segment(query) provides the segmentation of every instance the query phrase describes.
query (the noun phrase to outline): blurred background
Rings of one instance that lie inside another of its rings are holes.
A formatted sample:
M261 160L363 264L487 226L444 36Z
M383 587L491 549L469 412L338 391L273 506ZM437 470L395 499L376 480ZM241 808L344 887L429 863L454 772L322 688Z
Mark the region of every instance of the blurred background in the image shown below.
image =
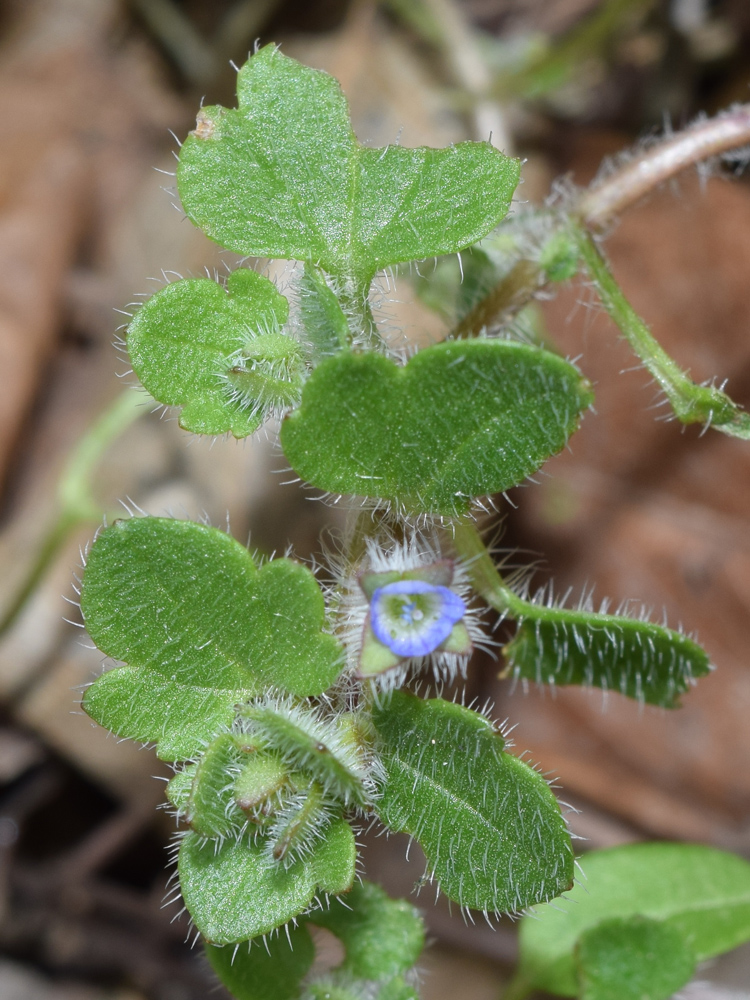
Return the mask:
M172 819L157 808L168 771L149 750L118 741L93 725L76 707L81 690L102 668L102 656L83 637L71 579L99 521L131 502L152 513L206 519L269 552L291 545L301 558L317 552L319 530L341 516L273 473L285 464L271 439L199 441L143 406L111 408L123 390L127 365L112 345L130 304L170 279L233 263L183 218L170 185L177 141L192 127L198 102L233 104L234 69L258 40L338 77L350 101L357 136L369 144L442 145L463 139L487 139L525 160L518 202L541 203L561 175L587 185L604 159L642 139L750 97L750 5L744 0L57 0L1 0L0 7L0 598L0 1000L197 1000L216 988L200 954L184 944L188 925L162 906ZM497 679L499 664L489 659L471 665L469 695L494 699L496 717L516 723L515 744L561 780L562 797L581 811L570 822L591 848L653 838L691 840L750 854L750 445L660 420L652 387L583 283L571 283L540 306L548 336L594 381L598 402L567 450L544 469L548 473L500 502L504 547L529 551L539 585L554 577L556 590L638 600L697 634L718 668L672 714L577 690L524 693ZM658 338L698 382L716 376L739 402L750 407L750 188L739 157L718 176L687 175L626 213L606 243L617 278ZM425 1000L496 998L516 955L513 924L468 926L424 890L420 898L433 944L423 963ZM423 871L417 850L405 861L405 839L368 836L367 874L396 894L410 894ZM745 948L705 969L684 996L720 1000L750 996L750 950ZM414 339L440 337L447 321L422 305L405 276L388 308L392 323Z

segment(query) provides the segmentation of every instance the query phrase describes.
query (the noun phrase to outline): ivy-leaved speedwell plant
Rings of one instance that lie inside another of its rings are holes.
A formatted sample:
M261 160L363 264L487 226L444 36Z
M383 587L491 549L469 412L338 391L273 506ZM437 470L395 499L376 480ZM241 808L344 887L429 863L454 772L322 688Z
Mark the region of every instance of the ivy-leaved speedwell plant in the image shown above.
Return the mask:
M482 624L490 608L517 627L504 651L509 673L541 684L590 684L669 709L709 667L707 655L690 637L644 619L558 606L511 587L494 564L472 519L487 498L522 482L565 446L594 398L579 368L544 346L475 317L490 315L492 296L510 280L533 291L545 282L564 280L585 264L610 309L684 421L702 420L743 437L747 417L718 390L694 385L658 347L613 284L598 249L573 211L522 216L499 230L519 179L519 163L485 143L462 142L447 149L367 148L356 140L341 89L332 77L294 62L269 45L252 56L238 74L238 108L204 107L180 152L177 184L186 215L221 246L246 256L297 260L288 299L268 278L242 265L221 282L205 278L174 281L143 304L128 327L127 344L134 370L155 400L178 409L180 425L195 433L247 437L272 417L281 417L280 445L297 476L321 492L358 498L326 583L292 558L259 559L225 533L202 524L147 517L117 522L100 532L89 554L80 598L86 627L101 651L122 664L102 675L84 694L85 711L118 735L149 743L176 769L166 794L182 826L177 865L180 891L217 974L239 1000L412 1000L424 930L414 907L357 878L356 828L372 820L417 839L427 857L427 877L460 906L499 916L548 902L573 888L575 856L565 819L545 778L506 747L502 731L486 715L441 698L421 699L407 689L412 677L429 666L440 681L464 671L474 648L491 642ZM547 940L526 946L516 996L538 986L595 1000L606 995L612 921L625 921L635 975L643 972L637 948L674 947L673 971L640 990L656 1000L701 958L750 935L750 911L736 912L731 934L696 951L696 929L655 906L644 913L607 907L557 950ZM373 278L383 268L459 252L492 234L506 233L504 254L474 250L471 264L484 270L462 302L453 336L405 357L390 350L369 302ZM345 957L339 968L316 973L310 927L325 927L342 941Z

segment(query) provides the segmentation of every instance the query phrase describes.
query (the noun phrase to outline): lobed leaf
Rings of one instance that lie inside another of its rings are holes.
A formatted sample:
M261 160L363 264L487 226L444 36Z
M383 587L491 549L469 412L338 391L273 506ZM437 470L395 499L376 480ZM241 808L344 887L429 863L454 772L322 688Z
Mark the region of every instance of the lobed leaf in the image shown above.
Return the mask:
M256 431L270 411L295 403L301 390L302 361L299 346L292 338L279 332L288 319L288 302L266 277L243 267L230 274L225 286L209 279L184 279L168 285L145 302L128 326L127 345L134 371L154 398L163 404L181 407L179 426L196 433L217 435L230 432L239 439ZM254 384L243 387L241 376L248 367Z
M244 839L228 841L217 851L216 844L192 832L186 835L179 850L178 869L183 898L195 924L210 944L232 944L268 933L308 910L317 892L340 893L350 890L355 876L356 848L352 829L344 819L338 819L329 826L309 856L285 868L270 862L262 844Z
M323 596L310 571L288 559L273 560L258 570L248 550L223 532L203 525L161 518L138 518L116 522L99 535L90 553L83 581L81 607L88 632L103 652L136 667L157 673L163 681L186 687L231 692L273 684L301 696L320 694L332 684L342 668L341 647L333 637L322 632L325 616Z
M206 945L205 951L211 965L223 984L237 1000L298 1000L301 992L301 981L312 965L315 955L314 944L305 925L287 927L285 932L260 940L249 942L239 948Z
M355 885L346 897L345 905L332 904L328 910L311 912L308 919L317 925L328 929L342 941L346 950L346 956L341 968L356 977L367 980L391 979L405 972L415 964L424 946L425 931L422 921L416 909L405 900L393 900L377 885L366 881Z
M178 682L152 670L121 667L107 671L86 690L81 705L92 719L118 736L156 745L157 757L171 762L191 759L201 754L212 738L229 727L235 716L235 705L245 702L256 694L253 678L247 677L246 687L220 689Z
M320 364L306 383L300 407L283 422L280 441L293 469L313 486L335 493L350 493L397 502L409 511L454 515L467 511L473 498L506 490L524 480L563 447L593 399L590 389L576 368L556 355L525 344L502 341L445 342L420 351L402 368L381 355L342 353Z
M667 1000L691 979L695 968L695 961L690 947L680 932L668 924L642 917L634 917L603 921L584 933L578 943L576 954L581 1000Z
M504 648L509 670L514 676L552 685L586 685L614 691L640 701L668 708L678 707L680 697L697 679L711 671L707 653L687 636L655 624L625 617L529 605L530 614L522 618L515 636Z
M396 691L388 704L374 710L374 719L380 739L379 750L387 775L376 808L381 820L392 830L410 833L420 844L443 893L465 906L496 912L515 912L541 900L550 900L572 885L574 860L569 833L554 797L543 777L520 760L503 752L503 740L484 717L460 706L437 699L425 701Z
M699 845L659 843L646 843L591 852L581 861L586 883L574 887L568 895L569 904L536 907L532 919L524 919L521 925L519 978L529 987L567 996L578 996L576 946L584 935L603 921L639 916L661 922L679 934L689 946L696 963L715 956L750 939L750 864L737 856Z
M373 150L359 145L350 124L347 103L335 78L285 57L273 46L266 46L246 62L237 76L238 109L203 107L196 126L182 146L177 177L178 190L187 216L220 245L245 255L295 259L315 263L331 274L349 277L366 288L376 271L391 264L458 251L485 236L506 214L519 177L519 161L505 157L488 143L464 142L443 150L394 146Z

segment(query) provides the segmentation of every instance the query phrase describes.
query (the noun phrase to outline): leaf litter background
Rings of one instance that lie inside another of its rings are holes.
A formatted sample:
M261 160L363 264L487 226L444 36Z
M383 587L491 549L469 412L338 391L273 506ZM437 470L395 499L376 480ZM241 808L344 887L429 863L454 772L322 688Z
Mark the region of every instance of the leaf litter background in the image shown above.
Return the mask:
M660 125L665 112L677 126L696 114L748 99L750 12L742 1L609 4L587 0L424 0L438 37L407 22L417 4L278 0L195 2L168 0L6 0L0 6L0 93L4 110L0 162L0 608L9 606L56 511L55 487L66 453L122 386L114 343L118 309L162 283L161 269L195 276L227 259L175 211L168 188L174 138L190 130L198 101L232 103L233 74L228 60L242 60L256 37L340 77L362 140L437 145L492 132L526 160L520 199L540 202L560 173L586 184L602 160ZM550 337L569 355L578 356L597 389L597 411L543 475L502 503L505 545L542 554L536 580L576 594L596 583L595 597L637 598L698 634L718 668L671 714L592 692L524 693L497 679L497 663L474 663L468 695L495 699L497 717L517 722L516 743L562 780L563 797L582 810L571 826L596 847L655 837L704 842L750 855L750 452L742 442L660 421L652 388L631 357L583 285L572 285L542 306ZM189 927L161 906L171 819L155 808L164 792L154 754L106 736L75 709L78 692L102 668L100 653L82 646L76 612L62 602L94 523L71 536L0 647L0 992L1 1000L193 1000L215 988L203 960L183 944ZM697 380L728 377L733 397L750 407L750 189L747 181L687 177L627 213L607 243L617 277L658 337ZM104 512L126 497L153 514L204 517L269 552L291 542L302 557L316 550L318 530L341 517L273 474L284 463L264 436L245 443L191 439L172 420L146 414L113 446L100 466L95 487ZM475 1000L497 996L516 952L512 925L468 927L424 888L421 900L434 943L424 962L426 1000L455 996ZM539 97L524 80L498 101L484 96L492 72L477 46L477 31L492 39L505 66L531 37L547 37L558 52L605 6L616 13L603 46L571 57L558 83ZM368 837L367 873L398 895L411 892L423 871L415 849L405 863L405 839ZM724 1000L750 995L750 951L746 948L704 970L683 996ZM419 307L405 278L389 308L394 323L421 340L441 334L441 321Z

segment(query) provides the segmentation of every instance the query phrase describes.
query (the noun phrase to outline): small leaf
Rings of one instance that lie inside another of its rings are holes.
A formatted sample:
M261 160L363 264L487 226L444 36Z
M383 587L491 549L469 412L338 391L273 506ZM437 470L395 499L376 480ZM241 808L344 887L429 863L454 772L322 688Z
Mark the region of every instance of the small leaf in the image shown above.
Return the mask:
M354 881L356 850L353 833L348 823L341 819L332 823L310 857L287 868L276 865L269 861L262 844L247 840L227 841L217 852L215 843L191 832L184 839L179 853L178 868L184 901L197 927L208 941L215 944L233 944L270 932L302 913L309 907L318 891L333 893L348 891Z
M410 969L416 962L424 946L424 926L416 909L406 901L392 899L378 886L367 881L353 886L343 905L334 900L328 910L310 913L308 920L331 931L343 942L347 955L341 969L350 973L355 977L368 980L390 979Z
M380 149L361 147L352 131L346 101L336 80L285 57L274 46L267 46L246 62L237 77L238 110L204 106L195 129L182 145L177 180L180 196L187 215L216 242L243 255L313 261L330 274L350 276L366 287L377 270L398 262L455 252L483 238L506 214L519 177L519 163L496 150L488 143L460 143L447 149L409 149L395 145Z
M373 790L368 752L361 742L361 736L353 715L345 713L332 718L312 707L286 699L275 698L254 703L242 709L242 715L251 737L262 746L279 751L284 761L291 767L302 770L318 781L325 791L345 804L365 806Z
M301 393L303 364L298 343L279 332L288 317L288 302L267 278L244 267L230 274L225 287L209 279L186 279L169 284L144 303L128 327L127 345L134 370L147 390L162 404L182 407L179 422L184 429L203 434L231 433L239 439L255 432L270 412L295 403Z
M667 1000L691 979L695 968L695 960L688 944L680 932L668 924L642 917L635 917L603 921L584 933L579 940L576 955L582 1000Z
M193 779L185 810L185 819L196 832L207 838L221 838L241 829L245 821L245 817L235 802L233 795L233 777L239 769L242 754L232 733L224 733L211 742L198 762L193 775Z
M624 617L529 605L530 615L521 619L516 635L504 649L509 671L516 677L526 678L542 684L595 686L620 693L643 702L669 708L677 707L680 697L695 680L709 672L710 664L706 652L687 636L652 623Z
M574 948L583 935L601 922L638 915L665 923L687 941L697 963L718 955L750 939L750 864L737 856L699 845L659 843L630 845L588 853L581 861L586 880L572 889L563 904L536 907L532 919L523 919L520 932L521 956L519 978L529 987L566 996L579 995Z
M346 317L333 290L329 287L322 272L312 264L306 263L299 287L299 300L300 318L305 334L305 339L313 365L337 353L348 345L350 333Z
M325 623L324 599L310 571L286 558L271 561L258 570L248 550L220 530L189 522L158 518L136 518L117 522L99 535L88 558L80 604L88 632L103 652L133 666L158 672L163 679L184 686L232 691L272 684L302 696L321 694L340 674L342 659L338 641L321 631Z
M230 726L235 716L235 705L245 702L256 694L254 687L218 689L169 680L155 671L122 667L107 671L86 690L81 705L92 719L119 736L146 743L156 743L157 757L166 761L187 760L201 754L210 740ZM248 685L254 684L253 678L247 677Z
M240 772L235 781L233 793L238 806L246 812L251 812L275 797L286 784L289 778L289 769L278 754L257 751L249 756L242 766Z
M379 749L386 772L381 798L375 803L380 818L391 830L409 832L421 845L444 894L463 905L495 912L515 912L541 900L549 900L571 886L573 875L573 853L567 828L554 796L541 775L516 758L502 752L503 741L484 717L460 706L438 699L426 701L396 691L388 703L374 711L374 719L381 741Z
M243 944L239 949L206 945L205 951L211 965L223 984L237 1000L299 1000L301 989L301 981L312 965L315 955L314 945L306 927L302 925L288 928L277 935Z
M574 366L553 354L525 344L485 340L442 343L421 351L403 368L380 355L343 353L322 363L307 380L300 407L285 420L280 434L284 451L295 471L314 486L335 493L349 493L394 501L411 511L454 515L467 511L472 498L506 490L524 480L564 446L592 399L588 385Z

